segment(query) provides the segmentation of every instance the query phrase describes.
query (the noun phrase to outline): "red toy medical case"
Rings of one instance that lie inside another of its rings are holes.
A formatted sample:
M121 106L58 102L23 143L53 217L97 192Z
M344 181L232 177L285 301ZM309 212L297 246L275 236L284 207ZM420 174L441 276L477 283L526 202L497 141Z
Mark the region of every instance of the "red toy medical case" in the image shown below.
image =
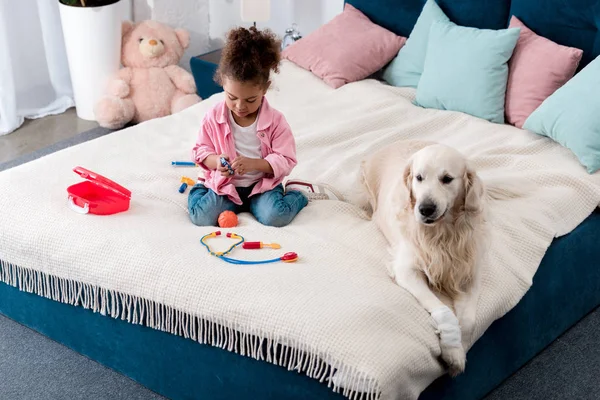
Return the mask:
M107 215L122 212L128 210L130 204L131 194L129 190L106 178L94 172L88 170L79 166L74 168L74 172L80 175L85 181L67 187L69 207L74 211L83 214L88 214Z

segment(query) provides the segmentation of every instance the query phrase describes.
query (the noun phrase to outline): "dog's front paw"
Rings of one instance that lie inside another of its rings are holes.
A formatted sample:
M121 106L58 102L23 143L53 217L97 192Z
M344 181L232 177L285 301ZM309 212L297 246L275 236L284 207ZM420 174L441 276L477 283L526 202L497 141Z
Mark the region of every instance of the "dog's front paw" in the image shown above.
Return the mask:
M440 337L441 356L448 366L449 374L453 377L464 371L466 362L466 354L461 339L461 330L458 319L446 305L433 310L431 314L437 325L437 329Z
M466 363L466 354L462 346L458 347L450 346L445 345L444 343L440 343L441 347L441 356L444 361L447 365L450 377L455 377L461 373L464 372Z

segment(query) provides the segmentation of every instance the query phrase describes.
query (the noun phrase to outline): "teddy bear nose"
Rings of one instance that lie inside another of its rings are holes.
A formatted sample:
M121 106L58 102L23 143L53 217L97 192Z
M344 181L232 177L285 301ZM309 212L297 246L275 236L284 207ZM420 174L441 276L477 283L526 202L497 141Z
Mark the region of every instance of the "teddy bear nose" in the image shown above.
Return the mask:
M157 41L153 39L152 38L149 42L150 45L153 46L157 45Z

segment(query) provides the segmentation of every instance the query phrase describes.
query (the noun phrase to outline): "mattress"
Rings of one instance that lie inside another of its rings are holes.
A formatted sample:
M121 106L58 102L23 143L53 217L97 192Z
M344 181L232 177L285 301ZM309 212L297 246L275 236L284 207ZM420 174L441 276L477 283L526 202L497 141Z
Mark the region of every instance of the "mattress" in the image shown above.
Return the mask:
M0 199L0 258L2 262L2 280L31 292L128 321L213 345L308 374L351 397L363 390L383 398L414 398L442 372L437 337L425 311L388 279L384 265L386 257L384 238L356 205L333 202L311 203L288 228L276 230L259 226L249 215L242 215L239 231L246 235L277 236L284 248L298 249L302 259L297 268L278 267L239 270L207 256L197 240L212 229L195 227L186 219L186 197L177 193L182 170L170 169L170 160L185 158L194 140L204 111L222 98L218 95L178 114L121 131L109 136L62 151L0 174L0 187L6 195ZM589 216L600 200L598 176L588 176L572 154L551 141L511 127L491 124L462 114L419 109L411 104L414 91L389 87L372 80L354 83L335 92L309 73L285 61L268 100L285 113L297 137L299 165L293 176L332 183L349 196L357 183L358 160L367 153L394 141L418 137L446 142L476 156L476 167L490 172L501 166L515 179L515 170L529 177L538 195L516 205L516 212L497 209L495 257L485 278L489 289L480 300L476 336L481 336L491 323L515 306L530 286L533 275L553 237L567 234ZM74 215L66 206L66 187L78 180L69 169L79 164L116 180L134 193L131 210L119 216L99 217ZM244 338L261 337L260 325L271 327L269 342L249 341L246 348L230 339L241 332ZM274 354L261 353L262 345L292 349L281 363ZM24 183L24 176L37 176L36 187ZM194 331L200 324L215 331L208 334ZM227 318L243 323L230 325Z

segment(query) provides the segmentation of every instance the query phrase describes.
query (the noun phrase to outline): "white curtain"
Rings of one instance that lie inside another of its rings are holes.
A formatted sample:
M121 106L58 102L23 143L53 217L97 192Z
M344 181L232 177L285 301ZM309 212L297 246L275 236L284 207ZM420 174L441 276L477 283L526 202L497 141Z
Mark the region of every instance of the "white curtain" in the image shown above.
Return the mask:
M23 123L25 118L32 119L63 112L74 105L67 59L64 45L57 0L0 0L0 135L9 133L15 130Z

